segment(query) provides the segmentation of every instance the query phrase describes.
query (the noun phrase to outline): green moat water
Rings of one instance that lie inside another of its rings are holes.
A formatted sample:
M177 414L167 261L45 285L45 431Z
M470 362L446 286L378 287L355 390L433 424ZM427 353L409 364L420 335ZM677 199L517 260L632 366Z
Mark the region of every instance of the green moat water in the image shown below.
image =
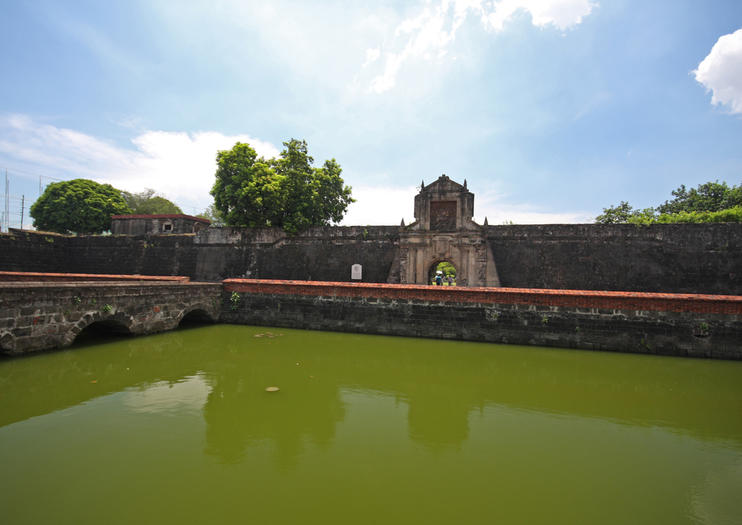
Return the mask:
M742 522L742 363L631 355L223 325L77 347L73 350L0 361L0 521L4 524L172 523L473 524L479 523L578 524L729 524Z

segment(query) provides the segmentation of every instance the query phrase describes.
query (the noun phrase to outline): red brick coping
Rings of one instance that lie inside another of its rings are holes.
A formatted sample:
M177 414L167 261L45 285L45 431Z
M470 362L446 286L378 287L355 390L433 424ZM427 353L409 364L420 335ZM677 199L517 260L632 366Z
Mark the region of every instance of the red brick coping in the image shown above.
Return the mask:
M117 275L95 274L59 273L16 272L6 271L0 271L0 282L68 282L91 281L121 281L125 282L138 281L149 281L179 283L185 283L190 281L190 278L186 276L156 276L134 275Z
M509 288L444 287L418 285L402 285L392 284L248 279L228 279L223 282L225 291L260 294L270 294L411 300L462 303L499 304L515 304L596 309L685 312L742 315L742 296L630 292Z

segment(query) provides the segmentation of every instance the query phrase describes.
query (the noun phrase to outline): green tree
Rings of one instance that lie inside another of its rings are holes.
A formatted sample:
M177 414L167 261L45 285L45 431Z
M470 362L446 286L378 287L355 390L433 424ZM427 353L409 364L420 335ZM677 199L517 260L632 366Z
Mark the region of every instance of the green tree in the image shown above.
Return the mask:
M312 226L326 225L341 220L349 204L353 201L350 187L346 186L341 176L342 169L334 159L326 161L321 168L312 167L314 160L309 154L306 142L292 139L284 143L284 149L278 158L267 159L260 157L248 144L238 143L230 150L218 152L216 180L211 192L214 197L214 206L228 225L256 227L277 226L290 233L295 233Z
M183 214L182 210L175 204L171 201L163 197L156 194L155 190L147 188L143 192L137 193L122 192L123 197L133 214Z
M211 194L214 198L214 206L228 225L258 227L280 225L284 202L282 177L277 174L271 165L272 161L259 157L251 145L238 142L232 149L218 152L216 178Z
M126 214L131 212L123 198L120 191L108 184L100 184L84 178L49 184L42 195L30 208L30 214L34 221L34 226L40 230L62 233L100 233L110 229L111 215Z
M213 203L201 213L196 216L204 218L210 221L212 226L225 226L225 221L218 210L215 207Z
M675 198L666 202L658 207L658 211L663 214L669 214L681 212L714 212L742 205L742 185L729 187L725 181L720 184L718 180L714 182L707 182L689 190L683 185L671 192Z
M742 222L742 205L717 211L694 211L690 212L682 211L676 213L662 214L650 216L643 216L639 215L631 217L628 222L632 224L648 225L649 224L660 223L664 224L673 223L699 223L722 222Z
M633 208L627 201L621 201L619 205L603 209L603 214L596 217L595 222L603 224L607 224L626 223L634 212Z
M444 276L446 277L450 276L454 278L456 277L456 268L451 263L446 261L442 261L436 266L435 271L442 271Z
M627 202L623 201L617 206L604 208L603 213L595 219L597 223L609 224L616 223L648 224L657 223L698 222L739 222L740 212L742 208L742 185L729 187L726 182L717 181L703 184L689 190L683 185L671 192L674 198L655 208L647 208L643 210L634 210Z

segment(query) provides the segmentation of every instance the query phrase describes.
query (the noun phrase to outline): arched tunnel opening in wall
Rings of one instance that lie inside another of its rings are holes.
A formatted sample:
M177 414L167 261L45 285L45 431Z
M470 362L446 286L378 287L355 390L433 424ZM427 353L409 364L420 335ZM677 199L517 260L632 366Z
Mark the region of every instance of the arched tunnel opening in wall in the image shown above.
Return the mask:
M189 328L213 324L215 323L214 318L203 309L195 309L188 312L184 315L179 323L178 328Z
M447 260L434 262L430 267L428 273L428 284L447 286L455 286L456 284L457 270L453 263ZM441 280L437 280L439 276Z
M128 327L119 321L113 320L102 320L91 323L82 330L74 339L73 344L76 347L94 345L119 340L125 337L132 335Z
M14 348L14 341L13 337L10 333L6 332L7 333L0 333L0 359L7 352L11 352Z

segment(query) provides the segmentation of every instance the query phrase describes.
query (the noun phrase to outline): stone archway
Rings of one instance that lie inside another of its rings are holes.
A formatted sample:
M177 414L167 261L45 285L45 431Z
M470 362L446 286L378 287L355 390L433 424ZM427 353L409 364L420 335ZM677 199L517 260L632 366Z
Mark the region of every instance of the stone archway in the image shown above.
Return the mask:
M474 196L466 187L466 180L462 186L443 175L427 187L423 184L419 193L415 198L415 222L403 228L400 234L399 255L398 263L389 271L396 281L406 284L429 284L429 268L436 262L449 261L456 267L458 286L498 287L500 284L493 255L486 238L486 224L481 226L472 220Z
M0 335L0 351L8 352L12 352L15 348L15 340L13 336L10 332L2 332Z
M96 327L114 333L122 335L132 335L133 317L120 312L113 314L100 313L96 311L85 314L64 336L61 346L68 346L72 344L82 332L91 327Z
M442 284L447 285L455 283L457 272L456 266L451 261L445 260L441 260L433 263L429 268L427 284L435 284L436 275L440 270L442 278ZM449 283L448 277L452 277Z
M196 325L211 324L215 323L217 319L204 307L198 306L183 312L178 316L178 326L181 327L192 325Z
M120 319L110 317L92 321L84 326L79 332L75 334L70 344L81 345L104 342L125 336L130 336L132 333L126 323Z

